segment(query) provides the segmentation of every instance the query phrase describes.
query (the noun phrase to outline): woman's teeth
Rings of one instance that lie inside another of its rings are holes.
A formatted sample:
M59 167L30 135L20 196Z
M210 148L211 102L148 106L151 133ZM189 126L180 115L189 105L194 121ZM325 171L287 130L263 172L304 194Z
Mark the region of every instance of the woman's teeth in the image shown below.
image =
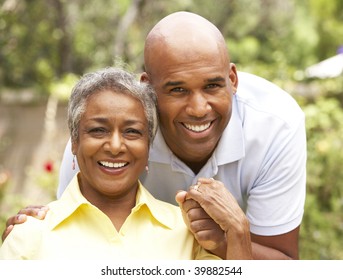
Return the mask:
M102 161L98 162L103 166L105 167L114 168L119 168L123 167L128 163L120 162L121 163L116 162L116 163L104 161Z

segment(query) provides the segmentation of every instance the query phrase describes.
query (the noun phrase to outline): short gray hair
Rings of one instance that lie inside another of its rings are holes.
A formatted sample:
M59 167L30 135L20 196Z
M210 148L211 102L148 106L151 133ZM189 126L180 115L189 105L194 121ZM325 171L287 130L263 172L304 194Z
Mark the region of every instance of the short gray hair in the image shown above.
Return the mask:
M149 142L151 144L156 133L158 125L156 103L156 95L151 86L147 83L139 82L134 75L120 68L109 67L93 72L85 74L77 83L72 90L69 102L68 111L68 125L70 132L72 142L77 142L79 135L79 126L82 115L85 111L88 98L93 95L102 91L107 90L114 91L118 93L127 94L140 101L144 109L144 112L148 122Z

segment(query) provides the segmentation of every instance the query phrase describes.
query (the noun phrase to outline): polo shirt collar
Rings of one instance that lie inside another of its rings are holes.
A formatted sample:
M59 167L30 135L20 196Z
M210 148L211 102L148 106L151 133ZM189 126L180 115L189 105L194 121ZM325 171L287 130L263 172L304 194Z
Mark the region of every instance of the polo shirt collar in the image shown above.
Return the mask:
M215 150L214 155L217 161L217 165L222 165L237 161L245 156L245 144L243 134L242 120L239 114L236 96L234 96L232 100L233 103L232 108L232 113L231 118L228 125L224 131L220 140Z
M63 193L60 199L52 203L58 203L59 205L58 211L54 211L50 212L51 218L49 221L48 227L52 230L53 229L69 217L79 208L85 205L89 205L91 207L96 207L89 202L82 194L79 187L78 180L79 173L72 180L66 189ZM147 206L152 216L160 223L169 228L173 228L173 222L174 220L171 211L168 211L169 207L161 207L160 202L156 199L145 189L143 185L139 181L139 184L136 199L136 206L132 210L132 212L139 211L143 204Z
M51 217L49 227L51 230L57 226L74 213L77 209L83 205L87 205L87 204L91 205L89 201L83 196L79 188L78 179L78 174L73 177L73 178L62 195L59 200L52 202L58 204L58 211L51 211Z
M149 161L153 161L156 162L169 164L173 155L173 154L167 145L160 130L161 129L158 129L151 148L150 147L149 157Z

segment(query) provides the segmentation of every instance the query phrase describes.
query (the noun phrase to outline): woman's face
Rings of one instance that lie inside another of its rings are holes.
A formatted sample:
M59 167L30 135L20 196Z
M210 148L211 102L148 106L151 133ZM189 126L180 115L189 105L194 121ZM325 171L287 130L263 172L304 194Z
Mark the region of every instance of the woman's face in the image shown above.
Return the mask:
M128 194L136 195L136 189L139 175L143 172L147 164L149 147L148 132L148 124L145 116L143 107L139 101L128 95L107 90L92 95L88 100L85 112L81 118L79 128L79 137L76 143L73 143L72 149L77 158L81 173L80 176L81 180L80 185L81 190L84 196L91 202L101 197L113 199L126 196Z

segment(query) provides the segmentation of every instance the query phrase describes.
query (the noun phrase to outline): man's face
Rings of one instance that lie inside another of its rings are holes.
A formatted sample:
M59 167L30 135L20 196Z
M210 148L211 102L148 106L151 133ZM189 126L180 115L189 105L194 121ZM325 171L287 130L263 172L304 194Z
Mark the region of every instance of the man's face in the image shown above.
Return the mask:
M157 63L153 63L153 69L150 69L149 80L157 93L159 114L160 118L160 128L166 142L173 153L186 163L194 170L193 166L197 165L201 162L201 166L208 160L215 148L222 134L230 119L232 110L232 98L237 82L237 76L235 66L229 63L224 55L221 56L218 52L206 52L201 55L198 53L194 56L190 51L185 55L181 55L174 52L170 55L166 56Z

